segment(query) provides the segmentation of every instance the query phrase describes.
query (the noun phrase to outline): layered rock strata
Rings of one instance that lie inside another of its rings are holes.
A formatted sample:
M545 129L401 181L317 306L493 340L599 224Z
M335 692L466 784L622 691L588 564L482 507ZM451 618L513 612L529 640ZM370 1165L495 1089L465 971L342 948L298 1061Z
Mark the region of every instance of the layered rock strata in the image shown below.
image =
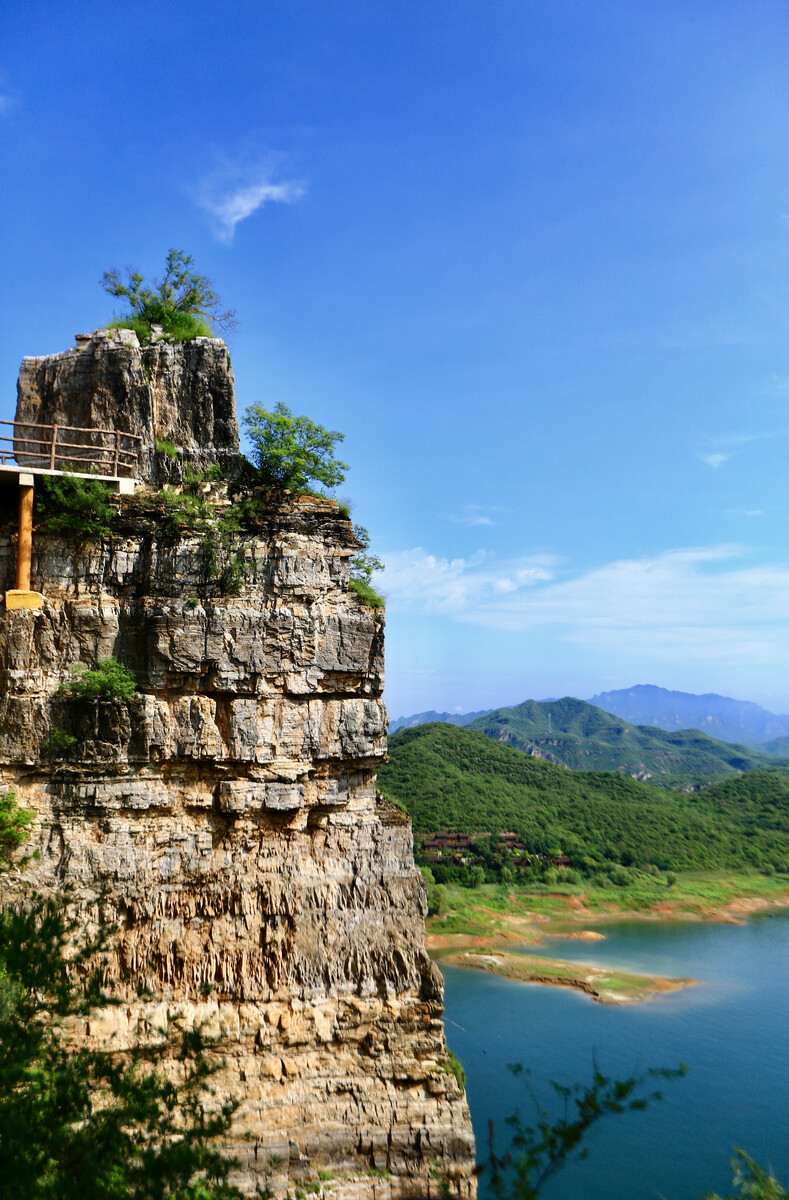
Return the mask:
M410 825L404 815L375 796L375 773L387 747L383 684L383 617L349 589L349 561L357 547L350 524L330 501L303 498L281 507L253 506L234 547L243 580L236 595L223 594L212 565L210 529L162 531L159 501L151 491L120 499L110 539L78 546L35 529L32 583L46 598L42 610L0 611L0 778L36 816L31 841L41 858L3 880L4 899L65 888L88 926L101 920L115 927L106 982L124 1002L93 1014L78 1036L122 1051L137 1041L162 1041L178 1026L197 1025L215 1042L217 1102L230 1095L239 1102L228 1150L240 1161L236 1180L247 1194L268 1186L279 1196L321 1173L335 1198L420 1196L473 1193L474 1146L467 1105L449 1065L443 1032L441 979L424 950L425 893L413 860ZM138 690L132 701L74 700L59 691L76 663L91 664L110 655L134 672ZM9 586L15 563L12 489L1 494L7 522L0 537L0 571ZM212 484L208 525L228 511L228 484ZM77 741L69 751L51 738L58 729Z

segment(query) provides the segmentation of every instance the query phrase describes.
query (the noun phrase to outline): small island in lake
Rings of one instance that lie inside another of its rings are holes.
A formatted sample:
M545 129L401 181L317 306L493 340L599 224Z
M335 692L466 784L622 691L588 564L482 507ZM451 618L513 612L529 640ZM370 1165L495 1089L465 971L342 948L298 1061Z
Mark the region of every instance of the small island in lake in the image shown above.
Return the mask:
M609 1004L628 1004L684 988L695 983L693 979L671 979L658 976L644 976L585 964L502 951L493 952L465 951L446 956L442 961L454 966L479 969L517 981L575 988L585 993L597 1002Z

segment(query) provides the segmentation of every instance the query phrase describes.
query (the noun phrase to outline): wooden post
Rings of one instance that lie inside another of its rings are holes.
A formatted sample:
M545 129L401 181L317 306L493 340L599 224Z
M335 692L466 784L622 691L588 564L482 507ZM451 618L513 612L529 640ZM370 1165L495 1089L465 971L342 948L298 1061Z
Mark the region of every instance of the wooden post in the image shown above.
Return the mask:
M116 430L115 433L115 448L114 459L113 474L117 477L119 473L120 440L121 436L120 432Z
M24 609L37 609L43 607L44 599L43 594L30 590L31 576L34 483L34 474L20 473L19 477L20 489L16 577L16 589L6 591L5 596L7 610Z
M53 424L52 431L52 437L50 451L50 470L55 470L56 464L56 444L58 428L58 424Z
M20 591L30 592L32 546L32 534L34 490L33 486L20 485L20 492L16 579L16 588Z

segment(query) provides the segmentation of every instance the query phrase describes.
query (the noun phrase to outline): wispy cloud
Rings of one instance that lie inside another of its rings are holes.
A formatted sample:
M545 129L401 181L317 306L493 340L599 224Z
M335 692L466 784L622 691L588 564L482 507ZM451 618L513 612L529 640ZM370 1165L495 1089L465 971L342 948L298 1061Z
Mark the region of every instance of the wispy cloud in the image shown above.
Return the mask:
M14 83L9 73L0 67L0 117L9 113L18 105L18 99L14 94L15 90Z
M454 619L486 622L486 613L494 617L499 607L498 598L515 594L553 578L559 560L553 556L537 555L502 561L481 551L470 558L450 559L433 555L420 548L415 550L385 555L387 594L409 607L446 615Z
M731 455L727 453L717 452L711 453L701 453L699 456L703 462L713 468L718 468L730 459Z
M492 526L497 523L491 514L501 511L497 506L483 506L472 504L463 505L461 512L449 514L448 518L451 522L471 527L486 526Z
M763 387L763 391L771 395L775 395L784 396L789 395L789 375L774 373L769 376Z
M712 436L707 438L709 449L698 452L698 457L712 468L718 468L733 457L733 452L741 447L757 441L769 440L775 436L774 432L724 434Z
M388 608L443 616L453 621L510 632L549 633L567 642L608 653L670 655L699 660L789 662L789 630L785 619L789 606L789 565L748 565L741 547L727 545L673 550L649 557L616 561L574 576L559 561L546 556L502 561L481 553L466 559L442 559L422 549L386 554Z
M191 191L197 205L209 214L215 236L224 244L232 244L238 224L251 216L268 203L293 203L306 193L306 185L300 180L277 180L270 163L252 166L225 162Z

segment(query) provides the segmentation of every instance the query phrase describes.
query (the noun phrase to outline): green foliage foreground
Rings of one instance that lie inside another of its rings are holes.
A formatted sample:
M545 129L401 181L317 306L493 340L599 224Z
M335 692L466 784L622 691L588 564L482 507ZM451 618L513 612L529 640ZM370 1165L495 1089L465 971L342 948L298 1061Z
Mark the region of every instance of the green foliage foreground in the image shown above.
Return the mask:
M227 1182L232 1163L214 1147L228 1129L235 1105L215 1103L209 1090L211 1070L198 1035L183 1035L179 1050L181 1068L177 1081L156 1073L156 1052L137 1049L126 1055L68 1045L68 1024L104 999L88 969L100 947L95 941L74 952L76 926L67 922L60 903L39 901L23 911L0 911L0 1174L3 1195L21 1200L235 1200L241 1194ZM84 987L73 982L83 973Z
M760 1166L744 1151L738 1148L732 1161L734 1192L729 1194L724 1200L743 1200L748 1197L752 1200L787 1200L789 1193L770 1172L766 1171ZM722 1200L717 1194L710 1194L705 1200Z
M585 1139L599 1121L608 1116L643 1110L651 1103L663 1099L662 1091L652 1086L655 1081L677 1079L687 1072L687 1066L671 1069L652 1069L619 1081L608 1077L595 1068L591 1084L566 1086L553 1082L551 1087L563 1103L563 1113L557 1118L552 1117L532 1087L528 1071L517 1063L509 1069L524 1079L536 1115L531 1123L526 1125L519 1110L506 1120L513 1132L509 1149L501 1156L496 1151L493 1121L489 1127L490 1147L488 1161L480 1169L489 1175L491 1191L497 1200L537 1200L545 1186L569 1163L586 1159L590 1151ZM732 1161L734 1190L724 1200L789 1200L789 1194L772 1174L766 1171L740 1148ZM716 1194L709 1193L705 1200L723 1200Z
M513 1131L510 1148L501 1157L496 1153L493 1122L490 1123L490 1149L487 1167L492 1191L497 1200L536 1200L543 1187L569 1162L584 1160L590 1152L584 1141L591 1128L606 1116L642 1110L651 1102L663 1099L662 1091L651 1088L652 1081L675 1079L686 1073L684 1065L676 1069L650 1069L645 1074L621 1080L610 1079L595 1068L590 1086L552 1084L553 1089L562 1100L564 1112L555 1120L540 1101L530 1083L529 1072L517 1063L509 1067L513 1074L523 1077L535 1109L535 1121L531 1124L525 1124L519 1110L506 1121Z
M229 1128L235 1104L217 1104L209 1088L214 1068L207 1059L199 1033L183 1034L176 1049L180 1068L176 1079L166 1078L156 1070L164 1046L122 1053L89 1049L69 1043L69 1034L96 1004L113 1003L101 991L98 977L105 938L84 939L78 922L67 920L63 901L37 899L20 909L0 909L0 1194L18 1200L240 1200L241 1193L227 1181L234 1163L216 1148ZM13 792L0 795L0 873L14 862L33 814L20 809Z

